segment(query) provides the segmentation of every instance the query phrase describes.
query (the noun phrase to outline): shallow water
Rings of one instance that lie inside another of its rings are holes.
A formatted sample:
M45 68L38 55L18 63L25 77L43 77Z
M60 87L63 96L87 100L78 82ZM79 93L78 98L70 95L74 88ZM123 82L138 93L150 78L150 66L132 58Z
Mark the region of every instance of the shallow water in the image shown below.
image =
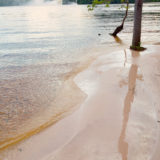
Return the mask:
M130 44L132 36L133 14L133 7L131 4L129 15L125 25L125 29L119 36L122 38L116 43L115 41L108 33L112 32L115 27L120 23L124 13L124 11L118 8L121 6L113 5L109 8L99 7L92 12L88 12L86 6L79 6L74 4L70 5L57 5L52 3L49 5L32 6L8 7L1 7L0 12L0 19L1 23L0 32L0 145L4 147L6 145L4 142L8 143L13 139L10 139L18 135L26 133L34 129L47 122L52 118L59 119L58 115L65 112L71 108L74 99L74 104L78 103L82 93L73 87L75 85L70 82L65 83L67 75L74 75L72 71L85 61L101 53L96 51L97 48L105 47L108 48L121 46ZM160 25L160 3L149 3L144 5L143 24L143 30L142 39L144 44L152 44L159 41L160 33L159 27ZM62 94L61 98L57 98L61 94ZM73 97L76 93L78 96ZM100 32L101 36L97 36ZM62 88L64 89L63 94L62 93ZM71 93L67 99L68 94ZM67 84L69 87L66 89Z

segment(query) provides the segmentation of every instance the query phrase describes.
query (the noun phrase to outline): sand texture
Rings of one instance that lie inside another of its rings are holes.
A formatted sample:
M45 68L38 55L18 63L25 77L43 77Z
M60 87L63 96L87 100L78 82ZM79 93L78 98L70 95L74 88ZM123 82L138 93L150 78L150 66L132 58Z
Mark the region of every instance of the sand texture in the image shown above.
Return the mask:
M4 159L9 160L160 160L160 141L159 137L160 104L160 46L146 46L147 50L143 52L137 52L127 49L111 53L107 53L99 57L86 69L77 75L74 80L77 85L87 96L83 103L79 105L78 109L71 114L40 133L14 146L10 147L3 152Z

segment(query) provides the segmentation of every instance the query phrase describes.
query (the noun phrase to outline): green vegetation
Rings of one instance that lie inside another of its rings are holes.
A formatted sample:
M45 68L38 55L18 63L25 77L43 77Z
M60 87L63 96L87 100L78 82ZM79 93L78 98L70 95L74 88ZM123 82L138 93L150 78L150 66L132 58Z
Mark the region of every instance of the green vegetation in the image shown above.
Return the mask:
M130 49L138 51L142 51L146 50L146 48L139 46L130 46Z
M110 35L116 37L118 33L120 33L123 29L125 20L126 20L128 13L129 5L129 1L127 0L121 0L121 3L125 3L127 5L125 6L126 5L121 5L121 7L126 9L125 15L122 21L121 25L120 25L115 29L113 33L110 33ZM111 0L93 0L92 4L88 4L88 6L87 6L89 11L95 10L93 9L98 5L105 4L107 8L108 6L109 8L109 3L110 5Z
M92 4L93 0L77 0L77 3L80 4ZM121 0L111 0L110 3L113 4L117 4L121 3ZM160 2L160 0L144 0L143 2L145 3L146 2ZM129 3L135 3L135 0L129 0ZM98 1L100 0L96 0Z
M80 4L92 4L92 1L94 0L77 0L77 3Z

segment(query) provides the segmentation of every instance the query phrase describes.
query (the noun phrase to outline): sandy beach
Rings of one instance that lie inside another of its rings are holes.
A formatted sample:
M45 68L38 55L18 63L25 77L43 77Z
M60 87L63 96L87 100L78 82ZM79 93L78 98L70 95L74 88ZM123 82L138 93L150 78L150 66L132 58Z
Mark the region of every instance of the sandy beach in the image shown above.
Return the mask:
M89 67L81 72L74 78L74 82L80 90L84 92L87 96L85 100L81 104L77 104L78 109L55 124L41 132L15 145L8 148L1 152L1 159L4 160L160 160L160 131L159 127L160 115L160 103L159 99L160 95L160 45L151 45L149 46L145 46L147 50L140 52L131 51L130 49L126 49L110 53L107 53L98 57Z

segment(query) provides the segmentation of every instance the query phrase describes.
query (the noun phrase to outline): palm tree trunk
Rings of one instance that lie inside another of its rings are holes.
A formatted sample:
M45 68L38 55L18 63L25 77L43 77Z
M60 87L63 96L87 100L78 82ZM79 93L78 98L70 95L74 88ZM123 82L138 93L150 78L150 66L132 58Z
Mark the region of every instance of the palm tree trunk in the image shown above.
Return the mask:
M140 46L141 42L141 26L142 16L142 12L143 0L137 0L135 1L134 16L134 24L133 33L132 46Z

